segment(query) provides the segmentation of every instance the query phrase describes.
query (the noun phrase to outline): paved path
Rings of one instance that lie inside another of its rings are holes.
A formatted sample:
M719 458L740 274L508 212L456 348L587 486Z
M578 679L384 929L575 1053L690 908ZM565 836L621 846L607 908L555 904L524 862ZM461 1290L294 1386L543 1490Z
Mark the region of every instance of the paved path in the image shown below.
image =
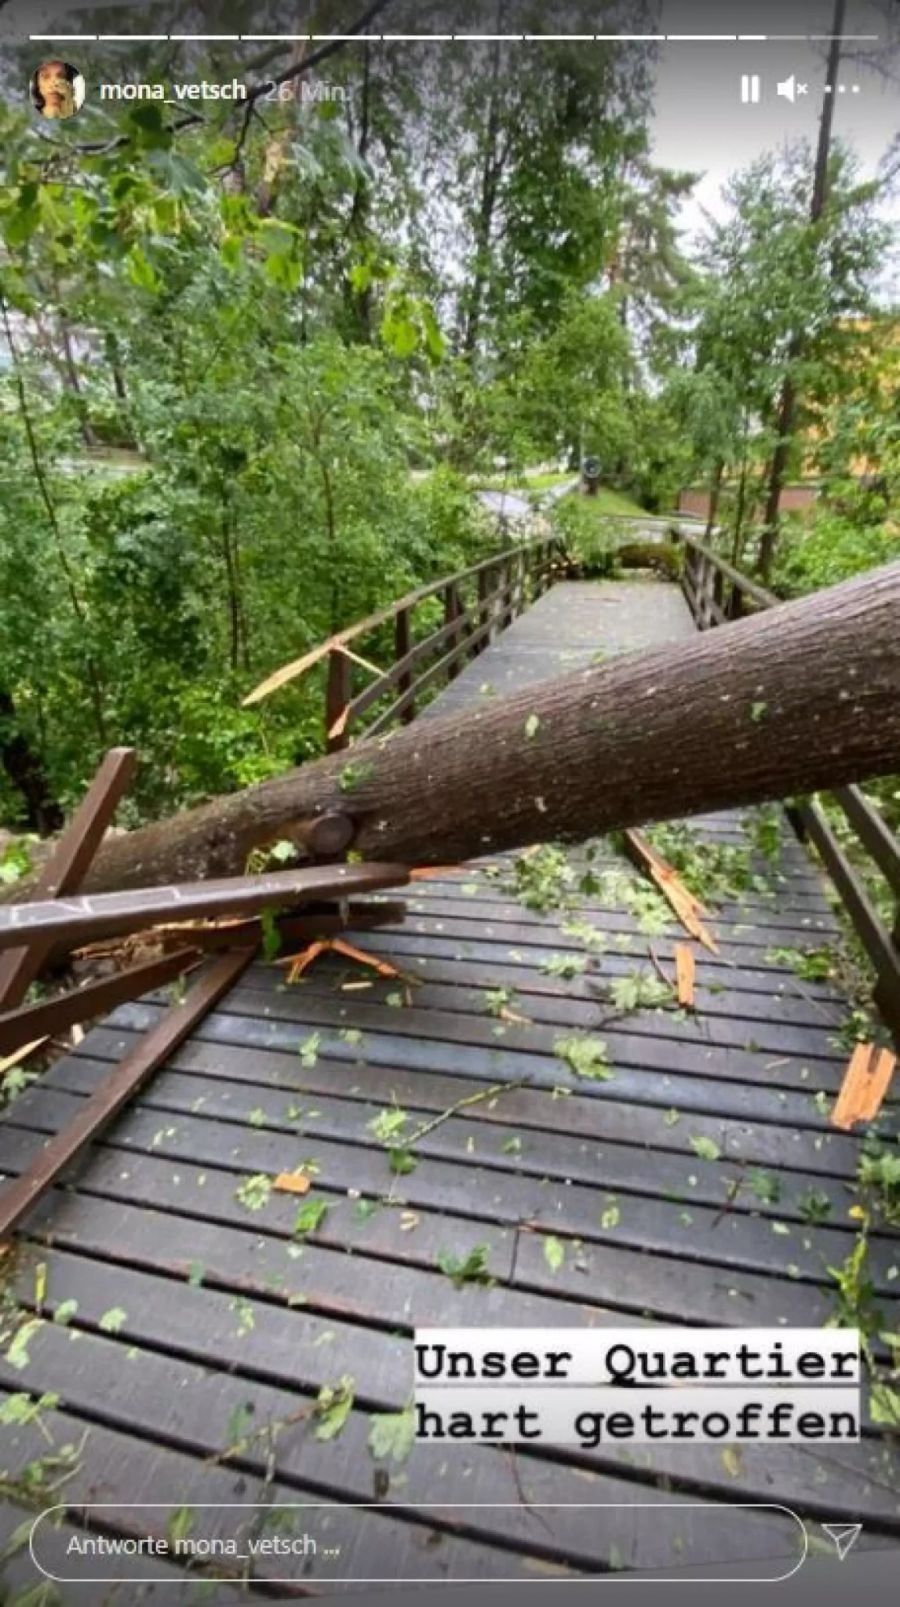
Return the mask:
M108 1525L139 1530L151 1521L135 1502L165 1502L200 1537L232 1522L202 1502L399 1502L332 1518L333 1557L288 1564L293 1577L533 1578L642 1566L667 1573L689 1565L714 1576L724 1563L760 1579L786 1573L797 1553L798 1526L780 1510L734 1503L785 1503L810 1523L865 1520L869 1544L900 1533L897 1469L878 1433L836 1448L637 1444L507 1449L461 1443L417 1444L400 1464L373 1453L371 1414L400 1413L411 1395L413 1328L442 1325L605 1329L611 1325L804 1326L825 1323L835 1308L828 1268L842 1264L856 1241L848 1212L860 1145L826 1122L847 1055L834 1039L847 1005L824 983L797 983L782 951L829 942L835 925L815 870L784 825L778 864L752 854L744 818L737 811L693 823L707 861L751 863L759 881L720 900L711 923L720 951L698 953L697 1013L629 1005L621 992L673 972L673 944L685 938L607 842L587 846L560 865L556 897L535 909L510 857L416 885L405 924L359 939L413 980L376 980L334 958L318 962L302 985L286 989L282 970L258 963L26 1225L9 1283L26 1309L41 1308L22 1369L0 1360L0 1391L58 1394L43 1419L55 1442L82 1445L63 1499L114 1502ZM687 612L676 589L653 583L559 585L447 689L437 709L546 677L597 652L633 651L690 634ZM12 1105L0 1130L0 1167L16 1174L159 1016L166 1001L152 997L119 1010ZM316 1437L315 1401L346 1379L354 1399L339 1434ZM37 1426L5 1429L4 1464L15 1473L48 1450ZM868 1272L880 1300L897 1290L896 1244L873 1234ZM273 1178L304 1165L312 1185L304 1197L274 1191ZM577 1076L566 1045L593 1046L593 1077ZM427 1523L409 1521L409 1503L430 1503ZM412 1155L392 1171L389 1148ZM494 1282L465 1281L464 1266Z

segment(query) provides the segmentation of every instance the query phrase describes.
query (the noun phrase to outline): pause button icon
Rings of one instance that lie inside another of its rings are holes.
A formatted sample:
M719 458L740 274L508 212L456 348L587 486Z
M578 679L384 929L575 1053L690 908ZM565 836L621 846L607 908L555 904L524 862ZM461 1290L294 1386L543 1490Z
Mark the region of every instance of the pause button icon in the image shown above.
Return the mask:
M760 99L760 77L756 74L742 74L741 79L741 103L758 103Z

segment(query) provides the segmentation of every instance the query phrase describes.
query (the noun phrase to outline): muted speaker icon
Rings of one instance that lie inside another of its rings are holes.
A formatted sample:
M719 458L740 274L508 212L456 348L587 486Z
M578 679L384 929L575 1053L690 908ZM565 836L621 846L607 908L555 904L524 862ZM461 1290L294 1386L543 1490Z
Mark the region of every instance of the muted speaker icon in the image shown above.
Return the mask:
M777 82L777 95L787 99L793 103L795 99L796 89L796 81L793 74L784 80Z

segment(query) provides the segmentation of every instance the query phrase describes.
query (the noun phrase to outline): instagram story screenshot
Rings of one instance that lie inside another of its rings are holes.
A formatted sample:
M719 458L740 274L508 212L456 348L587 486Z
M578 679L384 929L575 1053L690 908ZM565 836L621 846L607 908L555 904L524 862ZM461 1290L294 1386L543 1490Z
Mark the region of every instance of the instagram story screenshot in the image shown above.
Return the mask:
M542 1606L624 1589L639 1600L837 1603L896 1599L900 1552L900 2L879 0L0 0L0 1605L236 1603L332 1596Z

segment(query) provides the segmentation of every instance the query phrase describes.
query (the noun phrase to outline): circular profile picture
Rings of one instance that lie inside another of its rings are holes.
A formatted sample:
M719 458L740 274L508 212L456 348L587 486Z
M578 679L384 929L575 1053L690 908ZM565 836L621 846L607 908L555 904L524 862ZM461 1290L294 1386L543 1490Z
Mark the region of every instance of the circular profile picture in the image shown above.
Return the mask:
M85 81L78 69L70 64L58 59L49 59L41 63L32 76L30 88L33 105L42 116L49 119L64 119L73 116L80 110L85 98Z

